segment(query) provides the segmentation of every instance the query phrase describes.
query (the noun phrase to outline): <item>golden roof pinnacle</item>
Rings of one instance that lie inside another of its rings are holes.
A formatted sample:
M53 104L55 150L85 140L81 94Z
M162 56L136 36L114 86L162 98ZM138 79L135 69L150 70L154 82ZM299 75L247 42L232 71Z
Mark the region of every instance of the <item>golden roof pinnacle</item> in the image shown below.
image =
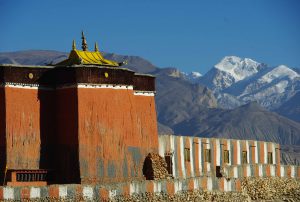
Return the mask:
M83 51L87 51L88 49L88 47L84 34L83 30L82 32L82 49Z
M96 65L105 66L118 67L127 64L127 60L120 63L110 60L105 59L99 50L99 48L97 42L95 44L95 50L93 51L89 51L87 50L88 48L85 36L84 37L84 33L82 30L82 50L77 50L75 40L73 40L72 45L72 50L69 55L68 59L67 59L56 64L57 65L64 65L68 66L75 65Z
M75 40L73 40L72 45L72 50L76 50L76 45Z
M95 52L99 52L99 50L97 42L95 42L95 46L94 50Z

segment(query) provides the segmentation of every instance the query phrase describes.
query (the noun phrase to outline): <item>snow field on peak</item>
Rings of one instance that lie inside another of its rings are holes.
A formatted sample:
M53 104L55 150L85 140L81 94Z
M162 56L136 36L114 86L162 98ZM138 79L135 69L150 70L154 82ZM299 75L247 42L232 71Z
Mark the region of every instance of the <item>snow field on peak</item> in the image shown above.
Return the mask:
M199 72L192 72L189 74L188 75L194 78L198 78L202 76L203 75Z
M261 64L249 58L245 58L243 59L236 56L225 56L219 63L215 65L215 68L228 73L232 76L233 76L236 82L244 79L258 72L258 66Z
M275 79L287 77L292 80L297 77L300 77L300 75L296 72L286 66L282 65L279 66L270 71L259 79L258 82L263 83L270 83Z

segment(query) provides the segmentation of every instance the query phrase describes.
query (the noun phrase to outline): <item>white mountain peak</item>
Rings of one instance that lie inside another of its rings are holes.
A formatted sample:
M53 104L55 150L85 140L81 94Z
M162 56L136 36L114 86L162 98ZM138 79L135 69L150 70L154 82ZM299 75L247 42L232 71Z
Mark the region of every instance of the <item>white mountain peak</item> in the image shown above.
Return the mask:
M275 109L277 108L293 96L300 90L300 74L295 70L284 65L282 65L271 67L248 58L242 58L234 56L225 57L209 71L199 79L201 83L211 88L217 96L219 102L224 108L235 106L240 103L246 103L250 101L257 101L263 106L269 109ZM232 96L232 98L227 96L224 94Z
M197 83L198 81L202 76L203 75L199 72L198 72L193 71L189 73L181 72L184 77L184 78L193 83Z
M198 78L202 76L203 75L199 72L194 72L194 71L189 74L192 78Z
M300 75L296 72L288 67L284 65L279 65L270 71L259 79L259 82L265 82L270 83L275 79L281 78L285 78L285 77L290 79L291 80L292 80L297 77L300 77Z
M260 65L261 64L249 58L240 58L236 56L225 56L217 65L216 63L215 68L228 73L234 78L236 82L244 79L245 78L250 76L258 72L259 71L258 68Z

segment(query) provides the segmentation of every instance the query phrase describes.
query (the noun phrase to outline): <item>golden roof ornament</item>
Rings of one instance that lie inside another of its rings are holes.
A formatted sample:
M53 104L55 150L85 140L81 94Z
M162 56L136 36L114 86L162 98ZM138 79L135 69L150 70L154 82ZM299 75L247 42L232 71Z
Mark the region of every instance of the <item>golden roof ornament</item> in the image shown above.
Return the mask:
M126 60L120 63L112 60L105 59L99 50L99 48L97 42L95 44L95 50L93 51L88 51L88 48L86 40L84 34L83 30L82 32L82 50L77 50L75 40L73 40L72 47L72 49L67 59L56 64L57 65L65 66L80 65L97 65L101 66L118 67L128 64Z
M82 49L83 51L87 51L88 49L88 47L84 34L83 30L82 32Z
M75 40L73 40L72 45L72 50L76 50L76 45Z
M95 46L94 50L95 52L99 52L99 50L97 42L95 42Z

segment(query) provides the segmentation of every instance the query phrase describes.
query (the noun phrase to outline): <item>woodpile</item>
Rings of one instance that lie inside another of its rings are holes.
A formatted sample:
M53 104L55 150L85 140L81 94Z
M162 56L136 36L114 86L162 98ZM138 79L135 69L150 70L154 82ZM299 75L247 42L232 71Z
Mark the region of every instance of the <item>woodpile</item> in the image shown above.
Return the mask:
M242 182L242 188L244 192L248 194L251 198L253 200L275 200L275 199L295 201L300 201L300 181L296 179L288 178L271 177L265 178L256 178L252 177L254 178L245 178Z
M173 195L170 195L164 192L156 193L152 193L134 194L130 196L129 195L125 196L117 196L113 199L110 201L121 202L139 202L143 201L156 202L180 202L184 201L189 202L204 201L208 202L212 201L219 202L249 202L252 200L246 194L239 192L223 192L213 191L213 192L201 190L195 190L193 191L180 191Z
M143 173L145 176L147 180L155 180L171 178L171 176L172 175L168 174L167 167L167 163L166 163L164 158L155 153L149 153L146 158L145 161L143 169Z

